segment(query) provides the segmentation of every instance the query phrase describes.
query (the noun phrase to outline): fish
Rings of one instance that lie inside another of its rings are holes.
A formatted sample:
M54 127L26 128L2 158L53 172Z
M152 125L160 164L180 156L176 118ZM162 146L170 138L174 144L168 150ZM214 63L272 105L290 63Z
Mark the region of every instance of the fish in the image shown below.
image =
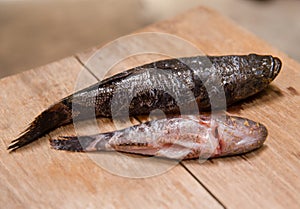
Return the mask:
M214 108L219 109L226 107L255 94L261 91L269 85L277 76L281 69L282 63L279 58L268 55L249 54L249 55L205 56L199 56L169 59L157 61L133 68L112 76L86 88L78 91L64 98L58 102L52 105L37 116L24 132L9 144L8 150L13 151L18 149L38 139L53 130L61 126L77 121L86 120L95 117L108 117L106 118L118 117L148 115L154 110L159 109L168 115L180 113L182 105L185 110L192 109L196 111L187 112L186 114L197 114L197 111L209 111L213 108L212 99L214 100ZM196 103L197 108L189 108L190 105Z
M148 156L152 156L178 160L186 160L199 158L204 159L236 155L246 153L261 147L267 138L268 132L264 125L248 119L240 117L227 115L215 116L201 114L197 116L179 117L154 120L143 123L120 130L87 136L62 136L57 139L51 139L50 144L53 149L77 152L90 152L113 151Z

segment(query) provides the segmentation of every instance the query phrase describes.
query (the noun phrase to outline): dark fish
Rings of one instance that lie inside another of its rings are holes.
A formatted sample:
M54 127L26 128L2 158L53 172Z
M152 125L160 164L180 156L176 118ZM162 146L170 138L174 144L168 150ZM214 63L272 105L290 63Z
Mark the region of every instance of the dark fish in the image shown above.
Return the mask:
M88 136L61 137L60 139L55 139L50 141L52 148L60 150L77 151L91 152L100 151L116 151L142 155L146 155L177 159L209 158L234 155L249 152L262 146L267 136L267 129L263 125L247 119L238 117L231 116L213 117L200 115L202 116L193 116L189 118L176 118L156 120L133 126L122 130L104 133Z
M159 109L168 114L177 114L181 111L180 106L188 106L195 101L200 110L210 110L212 102L210 98L214 98L214 108L223 108L224 99L227 106L248 97L264 89L279 74L281 67L281 61L275 57L252 54L243 56L210 56L206 57L202 56L176 59L163 60L137 67L115 75L87 88L77 92L63 99L59 102L51 106L39 115L35 119L20 137L12 141L8 149L15 150L36 140L52 130L58 127L75 121L88 119L94 116L99 117L123 116L128 112L130 116L145 115L149 114L152 110ZM223 92L224 97L218 96ZM194 114L197 112L192 112L189 114ZM186 109L195 109L193 108L183 108Z

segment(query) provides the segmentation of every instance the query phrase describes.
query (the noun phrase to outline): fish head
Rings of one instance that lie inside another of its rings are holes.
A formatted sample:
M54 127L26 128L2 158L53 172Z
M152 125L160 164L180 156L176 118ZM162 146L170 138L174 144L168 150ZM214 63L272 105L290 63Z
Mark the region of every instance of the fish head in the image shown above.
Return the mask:
M236 75L235 79L239 80L236 85L226 89L226 85L224 90L229 90L230 93L228 94L230 98L235 98L235 100L240 100L246 98L255 94L261 91L267 87L277 76L280 72L282 64L279 58L271 56L264 56L253 54L249 54L241 63L241 71L240 75Z
M258 78L264 78L268 80L269 80L269 82L273 81L277 76L279 73L281 69L282 63L280 59L276 57L265 55L267 56L263 56L254 54L250 54L249 56L248 54L248 64L252 71L254 76L255 76Z
M216 151L217 156L223 156L240 154L249 152L256 149L261 147L267 138L268 132L265 126L261 124L248 119L232 116L227 116L218 122L218 126L215 127L214 132L215 137L218 138L219 144Z

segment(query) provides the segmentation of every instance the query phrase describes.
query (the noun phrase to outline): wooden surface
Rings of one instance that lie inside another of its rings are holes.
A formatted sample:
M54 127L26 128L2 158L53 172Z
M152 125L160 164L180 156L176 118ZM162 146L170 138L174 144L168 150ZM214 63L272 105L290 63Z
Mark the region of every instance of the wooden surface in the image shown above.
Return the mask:
M254 98L243 102L228 110L231 113L259 121L266 125L269 131L269 136L263 148L259 150L245 155L211 160L201 163L197 161L186 161L177 165L165 160L144 165L146 169L134 170L134 166L139 164L139 158L135 158L134 162L130 162L130 156L117 156L113 154L103 153L96 156L104 160L105 166L100 166L93 157L85 153L69 153L50 149L48 139L63 135L75 134L71 125L57 129L36 142L16 152L9 154L6 149L11 140L18 136L34 118L38 114L54 102L68 95L79 87L87 86L106 76L121 70L166 56L161 54L139 55L127 58L121 63L109 58L117 64L107 73L105 60L87 62L98 48L50 64L27 72L0 80L0 109L1 113L0 128L0 193L1 204L7 208L52 208L56 207L67 208L174 208L300 208L300 166L299 162L300 156L299 126L300 118L299 110L300 106L300 65L287 56L213 11L200 7L172 19L152 25L138 32L163 32L173 34L189 42L206 54L214 55L258 53L279 56L283 62L282 72L269 88ZM184 49L176 51L178 44L151 43L150 38L146 47L161 48L167 52L173 51L169 56L195 53L194 49L188 50ZM160 170L158 175L148 175L152 177L136 178L123 177L115 174L126 170L123 176L137 175L148 168L156 170L156 166L166 171ZM112 130L117 126L106 119L98 120L102 131ZM118 44L107 51L114 55L120 52ZM122 165L118 165L114 159L123 157ZM133 41L129 47L138 46L142 43ZM130 126L130 122L117 124L121 127ZM109 166L113 169L122 168L114 172L104 167ZM138 123L140 118L130 120L133 124Z

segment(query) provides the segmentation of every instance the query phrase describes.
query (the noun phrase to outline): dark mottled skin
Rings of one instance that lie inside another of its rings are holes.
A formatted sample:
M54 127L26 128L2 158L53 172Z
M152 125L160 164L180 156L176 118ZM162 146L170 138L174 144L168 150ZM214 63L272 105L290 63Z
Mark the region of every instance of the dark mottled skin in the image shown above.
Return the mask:
M152 110L159 109L163 111L167 114L179 112L179 107L188 107L196 100L199 110L208 110L212 107L210 98L215 98L214 108L222 108L224 103L218 96L218 89L221 89L225 94L227 106L242 99L246 98L264 89L279 74L281 67L281 61L277 58L270 56L264 56L253 54L242 56L222 56L194 57L164 60L137 67L115 75L96 84L73 94L65 98L58 103L52 106L39 115L32 123L25 133L11 143L8 149L13 150L17 149L36 140L52 130L62 125L68 124L74 120L84 120L95 116L112 117L111 109L113 109L113 116L123 116L129 113L132 116L149 114ZM198 111L193 111L189 114L194 114ZM216 88L205 88L211 86Z

